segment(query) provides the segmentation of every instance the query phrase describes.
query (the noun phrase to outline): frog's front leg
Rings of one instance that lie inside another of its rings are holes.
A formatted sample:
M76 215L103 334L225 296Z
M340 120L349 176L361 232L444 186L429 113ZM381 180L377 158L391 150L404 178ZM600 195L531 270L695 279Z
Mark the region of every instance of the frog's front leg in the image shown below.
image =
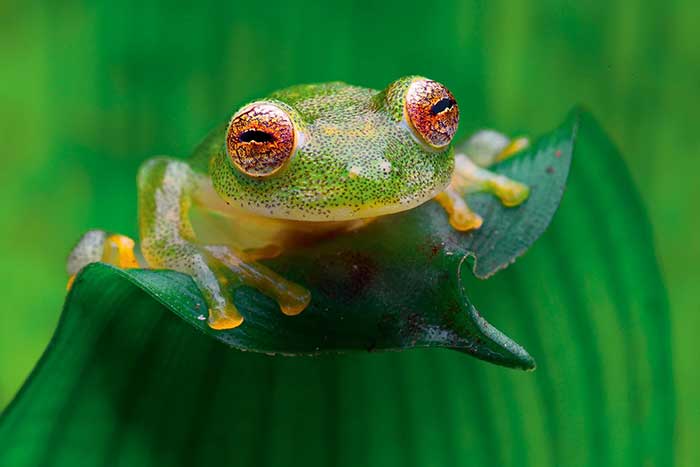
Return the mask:
M247 285L255 288L276 300L282 312L290 317L299 314L308 306L311 296L309 291L295 283L288 281L273 271L261 264L251 261L242 259L240 255L235 254L228 246L218 245L214 246L204 246L205 250L214 258L225 266L223 281L227 283L233 282L237 285Z
M498 197L505 206L510 207L517 206L526 200L529 195L529 189L526 185L490 171L485 168L497 162L507 159L529 145L527 138L519 138L512 140L497 132L486 130L477 133L462 146L456 149L455 162L455 167L451 181L446 190L438 194L435 199L441 204L448 214L450 223L455 230L466 231L480 228L483 222L481 216L471 210L465 200L467 194L475 192L489 192Z
M245 261L228 246L209 246L199 244L189 218L189 211L192 201L192 195L198 184L200 176L194 173L186 163L178 160L159 158L147 162L139 172L139 220L141 235L141 250L150 267L172 269L190 275L198 286L209 308L209 325L215 329L230 329L242 324L243 317L232 301L231 289L243 285L249 285L277 300L283 312L290 315L299 313L309 304L310 293L298 285L291 283L259 264Z

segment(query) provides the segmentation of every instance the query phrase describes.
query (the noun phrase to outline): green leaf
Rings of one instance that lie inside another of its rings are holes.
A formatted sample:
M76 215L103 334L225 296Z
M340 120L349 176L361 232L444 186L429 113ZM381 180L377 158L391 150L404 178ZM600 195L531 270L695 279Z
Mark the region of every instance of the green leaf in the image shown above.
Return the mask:
M667 301L659 273L648 222L619 155L594 121L583 113L570 184L559 214L539 244L516 265L471 289L478 302L519 334L541 363L535 373L509 372L441 350L286 358L234 351L204 334L157 303L143 288L134 286L136 280L163 280L190 289L185 277L172 273L125 273L100 265L89 268L71 294L53 340L27 382L0 420L0 466L184 465L327 466L483 465L526 466L672 466L674 397ZM149 284L160 293L155 299L170 302L174 288Z
M502 365L526 369L534 369L534 361L525 350L486 322L470 302L465 291L461 268L467 254L476 258L475 274L483 279L510 264L536 240L548 225L560 202L569 169L577 122L574 112L561 127L537 142L526 153L501 164L496 170L532 186L532 197L518 208L504 208L494 196L484 194L471 196L469 202L486 218L483 227L468 234L456 231L449 225L447 216L437 203L429 202L415 210L382 218L357 232L306 248L302 248L266 263L285 277L310 288L313 298L310 306L300 316L283 316L275 302L250 287L235 290L235 302L245 318L244 325L232 330L218 331L210 329L206 322L206 306L190 278L175 273L134 270L122 272L105 265L91 265L76 281L75 294L85 294L84 287L101 288L121 275L151 295L199 330L236 348L268 353L311 354L327 351L365 350L389 350L436 346L453 348Z

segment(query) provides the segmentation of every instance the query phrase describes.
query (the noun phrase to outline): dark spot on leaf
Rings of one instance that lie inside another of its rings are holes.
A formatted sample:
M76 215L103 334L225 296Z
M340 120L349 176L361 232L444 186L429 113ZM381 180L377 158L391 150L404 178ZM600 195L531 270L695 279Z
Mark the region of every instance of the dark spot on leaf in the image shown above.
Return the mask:
M552 174L556 171L555 170L552 166L548 166L546 169L546 171L548 174Z
M400 333L405 340L410 341L412 346L416 343L418 339L423 333L423 329L425 325L425 318L417 312L410 312L403 320L403 322L400 328Z
M351 301L366 291L377 274L378 270L374 260L368 255L359 252L343 251L337 254L323 257L321 261L323 265L313 280L323 291L326 295L340 301Z
M426 259L430 261L441 254L445 249L446 244L444 240L431 237L425 239L425 241L421 242L418 248L419 252L425 255Z
M462 311L458 304L454 302L450 302L446 308L445 311L445 315L444 319L449 322L454 322L456 316Z

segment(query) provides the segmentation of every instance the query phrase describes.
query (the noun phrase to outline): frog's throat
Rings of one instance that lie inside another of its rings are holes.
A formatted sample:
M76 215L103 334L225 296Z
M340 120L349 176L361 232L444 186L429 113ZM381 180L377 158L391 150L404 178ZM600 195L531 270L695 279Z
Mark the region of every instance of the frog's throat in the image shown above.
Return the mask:
M372 203L364 205L342 206L332 206L321 209L307 209L291 207L278 207L272 208L247 205L243 204L239 209L249 214L267 218L291 221L314 222L346 222L379 217L394 214L413 209L436 197L447 188L447 183L445 185L417 196L406 197L390 203ZM231 200L230 205L235 207L235 201Z
M198 205L207 206L209 210L221 213L228 217L252 216L285 221L314 222L348 222L379 217L411 210L434 198L440 193L446 190L451 181L451 177L431 190L425 190L418 194L408 196L387 202L377 202L360 205L315 207L316 202L300 203L296 206L283 203L273 206L258 204L254 204L238 199L228 199L225 194L218 193L209 177L202 177L197 180L195 195Z

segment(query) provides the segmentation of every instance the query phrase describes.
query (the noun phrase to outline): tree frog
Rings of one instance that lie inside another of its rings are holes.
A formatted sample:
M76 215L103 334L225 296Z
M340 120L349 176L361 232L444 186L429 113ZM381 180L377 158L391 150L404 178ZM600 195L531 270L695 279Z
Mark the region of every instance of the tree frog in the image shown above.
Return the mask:
M508 206L518 205L528 197L529 187L488 171L486 167L515 153L528 144L525 138L512 140L491 130L477 133L456 152L452 141L459 125L459 107L453 95L443 84L417 75L398 79L379 91L338 82L293 86L238 108L229 121L212 131L186 161L161 156L144 162L138 173L138 220L140 231L140 255L131 238L94 229L83 236L68 258L68 272L71 277L90 262L103 261L121 267L167 268L191 275L208 305L208 323L212 329L232 329L242 324L243 318L227 290L235 285L249 285L276 300L282 312L290 316L301 313L313 298L303 285L292 283L258 262L297 247L362 228L378 217L414 208L433 199L445 208L450 224L460 232L478 228L483 220L466 205L465 194L476 191L490 191Z

